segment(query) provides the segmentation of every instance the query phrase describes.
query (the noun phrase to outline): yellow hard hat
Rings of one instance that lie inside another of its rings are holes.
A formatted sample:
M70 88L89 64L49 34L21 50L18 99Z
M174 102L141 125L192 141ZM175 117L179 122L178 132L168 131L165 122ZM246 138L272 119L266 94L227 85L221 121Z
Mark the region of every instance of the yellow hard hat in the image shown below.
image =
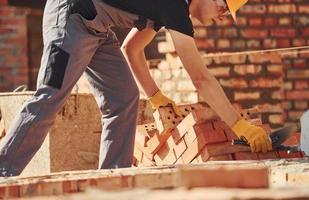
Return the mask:
M236 23L236 13L242 6L248 2L248 0L226 0L227 5L234 20Z

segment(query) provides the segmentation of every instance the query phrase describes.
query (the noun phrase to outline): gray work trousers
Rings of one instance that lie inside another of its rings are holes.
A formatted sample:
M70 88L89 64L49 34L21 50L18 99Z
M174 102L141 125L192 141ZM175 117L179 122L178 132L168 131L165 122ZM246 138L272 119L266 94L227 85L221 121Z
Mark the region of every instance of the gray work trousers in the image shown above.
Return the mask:
M102 113L102 131L99 161L99 168L111 168L130 167L132 162L139 94L137 86L126 61L120 49L118 41L113 31L106 26L107 22L102 21L99 15L105 15L97 9L101 8L89 0L48 0L45 8L43 20L43 37L44 47L38 79L37 90L32 98L25 103L11 125L6 136L0 143L0 176L15 176L20 174L41 146L48 132L49 128L53 125L56 114L64 104L72 89L84 71L90 84L97 103Z

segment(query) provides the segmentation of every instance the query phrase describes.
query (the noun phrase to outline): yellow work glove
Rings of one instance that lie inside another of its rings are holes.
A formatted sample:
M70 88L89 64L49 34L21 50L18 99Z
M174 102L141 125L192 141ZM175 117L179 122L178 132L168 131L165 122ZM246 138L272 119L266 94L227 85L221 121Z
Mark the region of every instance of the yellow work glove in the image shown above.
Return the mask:
M159 107L166 106L170 104L171 105L173 109L176 114L176 115L180 116L181 114L181 112L178 107L177 107L175 102L164 95L163 95L161 91L159 89L159 91L148 99L149 100L151 105L153 109L158 109Z
M252 152L264 152L271 151L272 149L272 144L270 138L262 128L254 125L244 119L240 119L240 120L236 122L236 124L232 126L232 129L237 136L241 139L245 139L248 143L250 146Z

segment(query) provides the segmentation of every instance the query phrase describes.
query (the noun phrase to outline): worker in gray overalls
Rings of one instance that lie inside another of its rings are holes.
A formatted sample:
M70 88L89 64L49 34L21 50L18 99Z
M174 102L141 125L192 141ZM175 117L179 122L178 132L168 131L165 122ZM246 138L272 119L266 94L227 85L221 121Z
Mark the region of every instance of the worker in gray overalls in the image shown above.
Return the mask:
M38 79L36 92L31 99L26 102L12 123L5 138L0 142L0 176L15 176L20 174L40 147L54 121L57 111L63 106L73 87L84 72L90 84L97 103L102 113L102 131L99 162L99 169L112 168L130 167L132 162L139 92L131 71L140 83L154 109L171 104L177 115L178 109L174 102L162 94L151 77L147 66L144 51L145 46L153 39L156 33L161 27L165 27L170 33L177 51L197 90L204 99L235 132L240 137L245 137L250 144L252 151L266 151L271 149L271 143L262 129L251 124L240 117L226 97L221 87L213 76L204 65L195 45L193 37L193 27L189 14L203 22L213 18L219 18L229 12L235 18L236 12L247 0L151 0L48 0L45 8L43 20L43 37L44 47ZM111 27L129 27L133 28L125 40L122 53L119 43Z

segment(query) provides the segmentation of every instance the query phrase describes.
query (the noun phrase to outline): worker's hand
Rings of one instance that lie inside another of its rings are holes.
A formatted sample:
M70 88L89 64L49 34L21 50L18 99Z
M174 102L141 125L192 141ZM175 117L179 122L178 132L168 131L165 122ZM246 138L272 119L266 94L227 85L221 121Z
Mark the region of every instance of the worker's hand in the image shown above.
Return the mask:
M244 119L239 119L241 120L237 121L235 125L233 125L232 129L235 133L240 139L245 139L248 143L250 146L252 152L264 152L271 151L272 149L272 144L270 138L262 128L254 125Z
M159 91L148 99L149 100L151 105L153 109L158 109L159 107L166 106L170 104L171 105L173 109L176 114L176 115L180 116L181 114L181 113L178 107L177 107L175 102L164 95L163 95L161 91L159 89Z

